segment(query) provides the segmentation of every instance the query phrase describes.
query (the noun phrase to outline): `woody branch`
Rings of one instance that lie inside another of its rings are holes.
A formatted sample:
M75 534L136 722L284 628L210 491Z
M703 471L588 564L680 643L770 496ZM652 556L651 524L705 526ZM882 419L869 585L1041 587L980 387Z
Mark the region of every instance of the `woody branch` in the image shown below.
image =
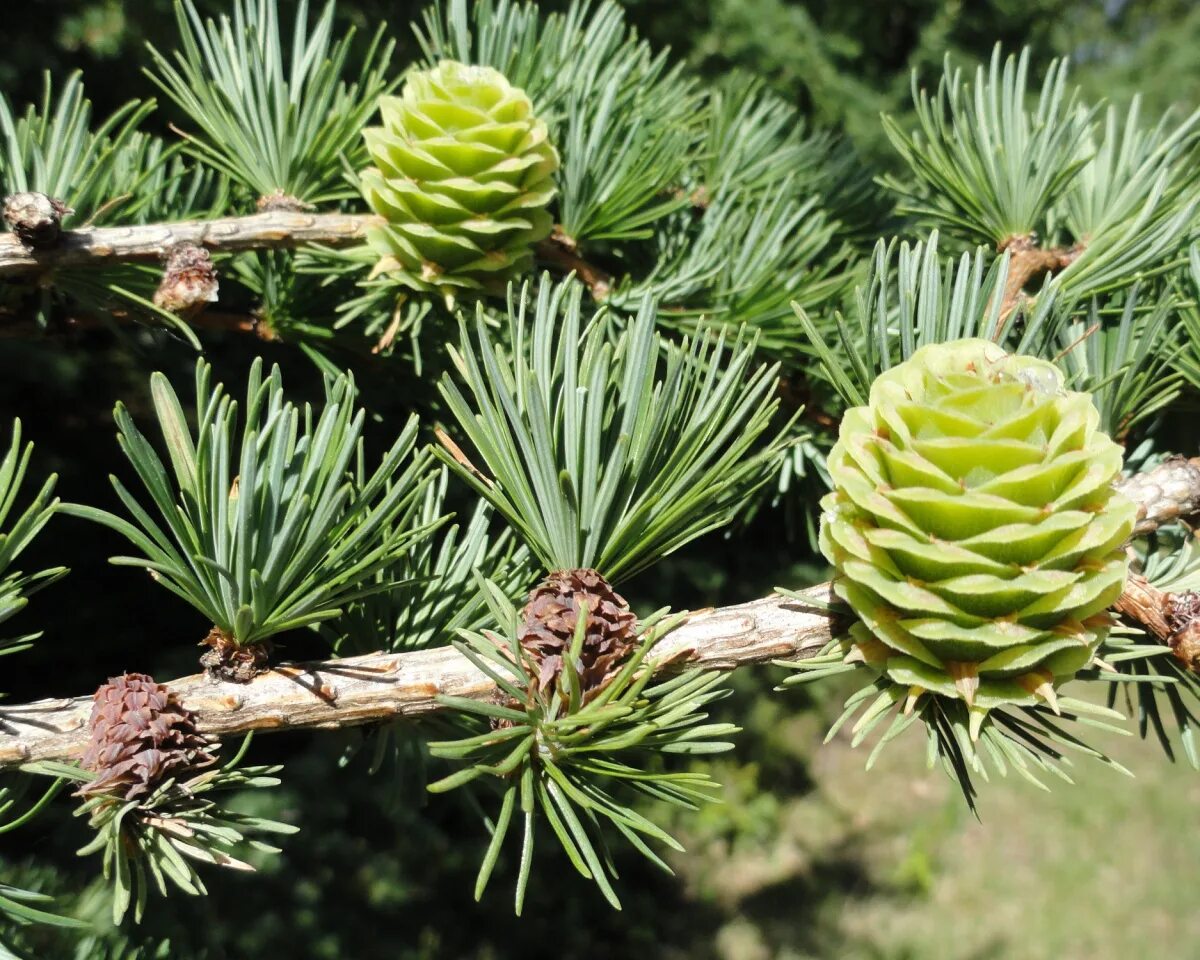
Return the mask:
M169 248L181 244L192 244L216 252L231 252L267 248L286 248L312 244L341 247L363 242L369 227L383 221L374 215L338 213L309 213L293 211L272 211L251 215L215 219L114 227L95 227L61 232L54 245L43 248L28 246L14 233L0 234L0 277L20 277L60 267L94 266L131 261L155 261Z
M364 242L368 229L385 221L374 214L320 213L289 210L273 210L256 214L213 219L112 227L92 227L56 232L52 242L45 246L32 244L15 233L0 233L0 278L21 278L64 267L98 267L124 262L150 262L158 260L166 250L185 244L198 246L213 252L235 252L256 249L294 248L309 245L340 248ZM544 263L565 272L574 271L598 300L603 300L611 290L612 277L580 256L574 243L557 230L551 237L537 245L537 256Z
M259 730L340 728L426 714L441 709L439 695L490 701L498 692L492 681L453 647L407 653L379 654L279 666L247 683L216 682L201 674L177 679L169 685L197 715L199 731L216 736ZM828 582L807 590L816 606L777 596L692 614L656 646L652 669L668 672L689 668L726 670L771 660L798 660L815 655L831 638L831 617L823 611L831 596ZM46 759L76 759L86 746L91 696L0 706L0 768ZM1200 513L1200 459L1173 458L1153 469L1122 480L1117 487L1139 507L1135 535L1150 533L1160 525ZM1200 667L1200 638L1195 641L1179 622L1180 595L1163 593L1135 574L1114 609L1144 626L1157 640L1168 641L1181 659Z
M378 654L279 666L247 683L216 682L201 674L174 680L168 685L196 715L198 731L215 736L259 730L338 728L422 715L441 709L439 695L486 701L498 694L495 684L455 648L445 647L398 654ZM773 596L738 605L694 613L656 644L652 655L654 671L675 672L690 668L724 670L776 659L803 659L816 654L830 639L830 617L822 610L788 598ZM46 759L75 760L87 746L91 695L0 707L0 768ZM805 591L822 607L830 601L828 583Z
M999 245L998 252L1010 252L1009 269L1001 301L1000 316L1002 320L1008 317L1021 301L1024 289L1031 280L1039 275L1064 269L1071 265L1083 251L1083 246L1045 248L1038 246L1034 235L1014 235Z

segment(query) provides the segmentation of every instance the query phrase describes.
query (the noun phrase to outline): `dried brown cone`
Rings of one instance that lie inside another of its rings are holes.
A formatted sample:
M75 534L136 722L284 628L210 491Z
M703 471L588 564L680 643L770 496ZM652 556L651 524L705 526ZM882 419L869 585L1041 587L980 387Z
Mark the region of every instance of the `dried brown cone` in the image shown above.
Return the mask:
M269 642L240 645L231 637L218 628L214 626L200 644L210 648L201 655L200 662L210 677L220 680L245 684L269 669L270 646Z
M97 774L96 778L78 791L84 795L109 795L128 800L149 794L168 777L215 763L215 744L197 731L194 714L182 705L174 693L145 674L127 673L111 679L96 691L90 718L89 745L81 761L82 768Z
M61 201L38 192L18 192L5 197L3 209L3 219L24 246L31 249L44 249L55 246L60 236L62 219L74 211Z
M637 619L627 603L597 571L590 569L557 570L547 576L531 593L523 612L523 622L518 632L519 643L538 667L537 686L543 690L554 685L563 668L563 661L573 642L580 612L586 603L588 614L578 671L585 698L598 692L633 650L637 642Z
M219 287L218 275L208 251L198 245L184 242L173 245L163 252L164 274L153 298L154 304L160 308L185 318L195 315L208 304L218 299Z
M1200 594L1191 590L1168 595L1168 603L1169 609L1168 622L1173 632L1168 641L1174 655L1192 671L1200 673Z

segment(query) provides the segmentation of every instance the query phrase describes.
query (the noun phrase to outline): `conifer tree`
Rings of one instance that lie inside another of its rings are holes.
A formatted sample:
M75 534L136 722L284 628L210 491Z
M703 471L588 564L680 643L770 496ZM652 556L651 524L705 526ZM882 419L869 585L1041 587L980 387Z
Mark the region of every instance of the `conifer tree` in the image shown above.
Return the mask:
M253 731L362 728L359 750L412 793L467 795L480 825L476 898L504 884L518 914L538 877L533 853L548 844L614 908L622 903L613 850L624 845L669 871L664 851L681 849L654 811L714 802L719 784L694 759L729 749L738 732L725 673L759 664L788 688L838 677L849 695L830 735L846 727L871 764L886 745L920 738L972 805L983 780L1010 772L1045 787L1077 754L1112 766L1094 731L1131 729L1200 770L1194 715L1200 687L1200 563L1187 519L1200 510L1200 463L1171 420L1200 387L1199 115L1155 117L1082 100L1063 59L1032 82L1030 52L1001 50L971 75L948 59L942 77L913 76L914 121L883 118L897 170L872 179L841 143L750 77L707 83L636 35L614 3L579 0L560 14L505 0L435 3L414 26L416 59L400 61L395 24L366 37L338 33L333 8L283 10L272 0L236 0L214 21L178 0L176 47L150 50L147 75L162 95L94 118L80 76L52 83L38 106L0 101L0 173L8 232L0 236L0 330L65 349L98 327L135 355L142 337L195 353L192 378L150 373L148 407L117 405L112 417L126 466L82 503L54 499L55 479L31 475L28 425L15 424L0 469L0 621L65 595L65 566L26 572L22 555L35 535L71 565L71 531L100 524L128 547L110 560L205 624L198 674L164 682L135 668L74 699L0 705L0 834L17 830L52 808L74 804L80 851L105 880L113 922L135 926L166 895L201 895L228 870L251 870L306 826L257 814L254 797L290 775L257 759ZM766 512L791 525L796 557L824 558L830 582L789 584L732 608L636 610L618 590L702 537L729 536ZM40 925L83 926L44 896L0 879L0 955L26 955ZM286 360L255 360L244 382L218 382L205 353L233 336ZM292 661L294 638L320 645L324 660ZM10 671L37 632L4 641ZM291 391L293 372L319 380L317 396Z

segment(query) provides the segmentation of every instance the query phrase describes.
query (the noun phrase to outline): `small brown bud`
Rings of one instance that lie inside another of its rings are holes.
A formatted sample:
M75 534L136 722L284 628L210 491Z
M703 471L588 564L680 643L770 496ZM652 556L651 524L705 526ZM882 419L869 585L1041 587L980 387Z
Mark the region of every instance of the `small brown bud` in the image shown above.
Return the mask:
M1185 664L1192 672L1200 672L1200 623L1194 622L1187 627L1173 635L1170 639L1170 645L1175 657Z
M259 212L272 212L279 211L302 212L314 210L313 205L304 202L295 197L285 193L282 189L277 189L271 193L260 196L256 202L256 206Z
M31 249L45 249L53 246L59 241L62 219L74 211L61 201L37 192L19 192L10 195L4 200L3 219L24 246Z
M163 277L153 299L156 306L185 318L196 314L208 303L217 301L219 288L218 276L208 251L202 247L189 243L178 243L166 249L163 255L165 267Z
M239 646L231 636L214 626L200 644L209 648L200 656L200 662L211 679L239 683L247 683L268 670L271 646L268 641Z

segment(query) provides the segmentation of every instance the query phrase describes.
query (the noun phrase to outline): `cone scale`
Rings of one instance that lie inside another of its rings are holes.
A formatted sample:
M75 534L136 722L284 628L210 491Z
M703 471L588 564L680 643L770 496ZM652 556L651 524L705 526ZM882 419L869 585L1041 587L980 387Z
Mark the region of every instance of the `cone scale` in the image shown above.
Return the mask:
M1006 353L988 340L965 340L925 347L875 380L866 406L848 410L828 462L834 490L822 500L821 550L836 569L835 590L859 618L846 639L848 662L861 661L907 690L910 711L926 693L964 701L971 713L971 735L977 736L988 711L1006 705L1045 705L1057 710L1056 687L1090 664L1111 623L1108 609L1124 588L1127 564L1123 548L1135 521L1135 506L1111 487L1122 465L1122 449L1098 428L1099 416L1088 395L1064 389L1060 372L1049 362Z

